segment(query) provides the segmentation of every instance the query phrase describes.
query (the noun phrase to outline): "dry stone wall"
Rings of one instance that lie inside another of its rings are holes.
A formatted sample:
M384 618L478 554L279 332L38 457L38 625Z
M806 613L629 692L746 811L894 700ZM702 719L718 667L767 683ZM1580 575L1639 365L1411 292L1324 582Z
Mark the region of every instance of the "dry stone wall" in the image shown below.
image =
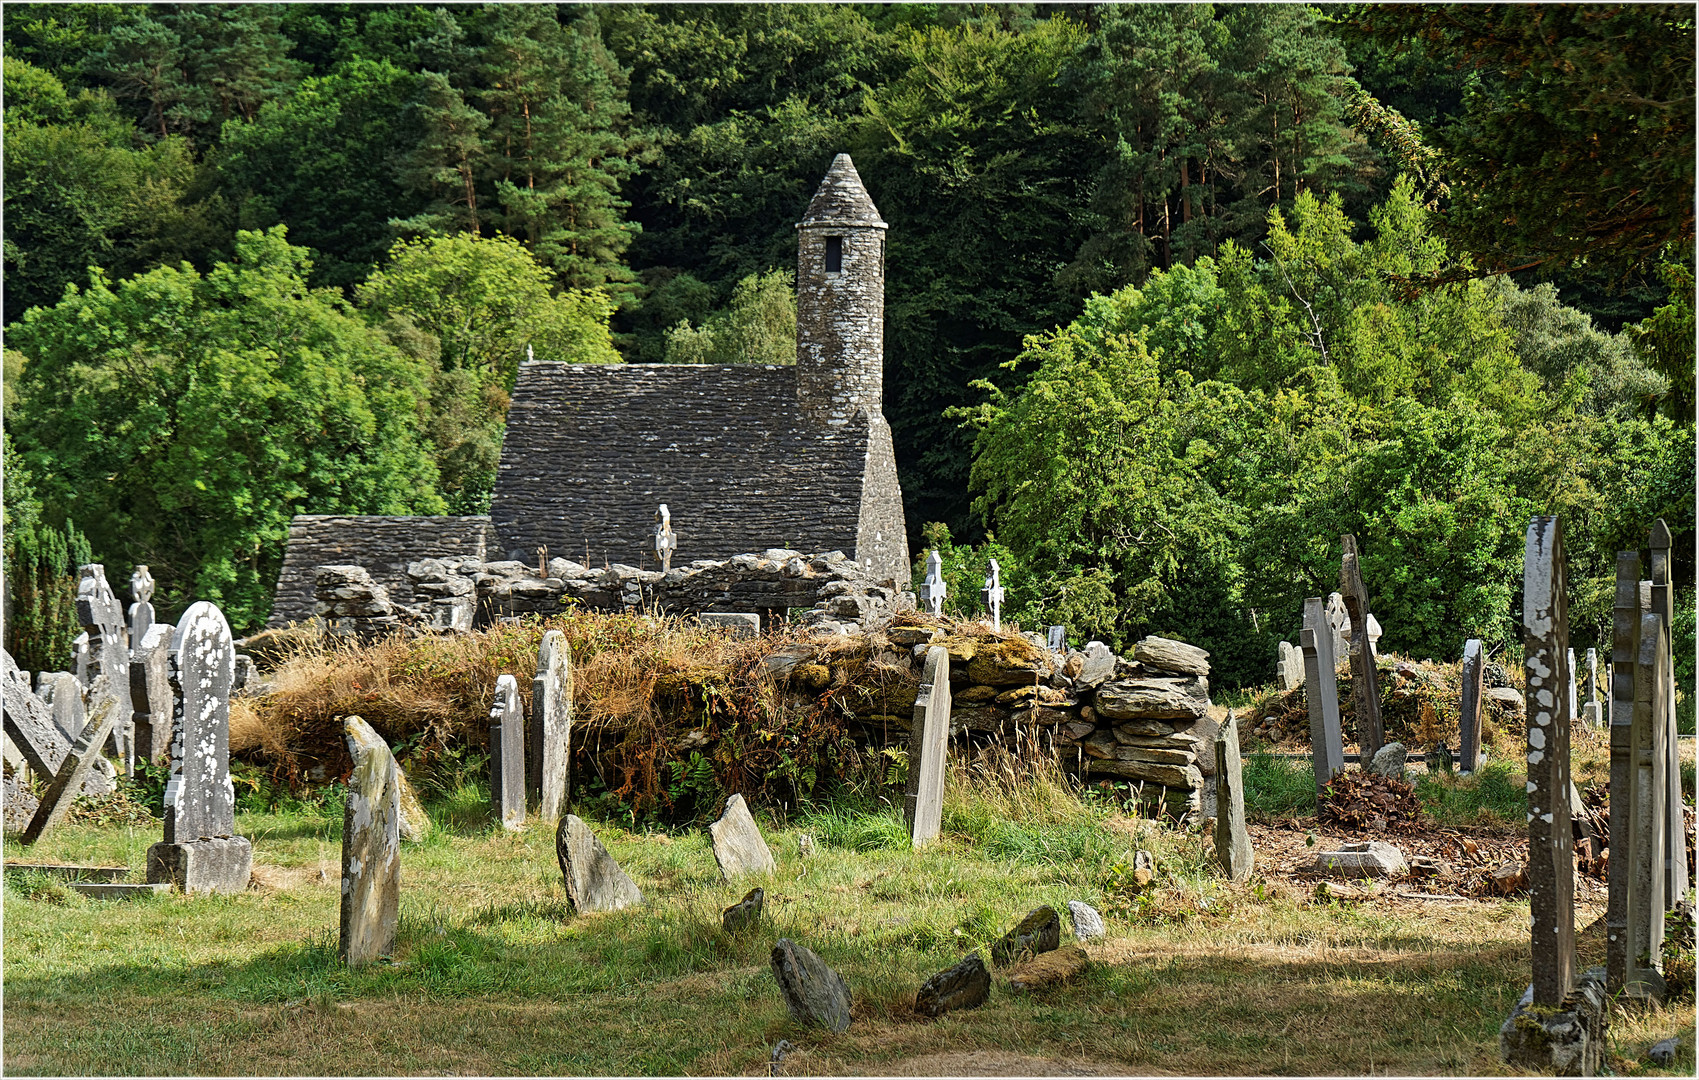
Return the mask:
M352 565L363 567L377 583L385 587L394 601L405 604L414 602L407 565L427 556L460 556L484 560L493 533L489 516L296 515L291 521L287 548L268 625L275 627L311 618L316 612L316 568L325 565Z

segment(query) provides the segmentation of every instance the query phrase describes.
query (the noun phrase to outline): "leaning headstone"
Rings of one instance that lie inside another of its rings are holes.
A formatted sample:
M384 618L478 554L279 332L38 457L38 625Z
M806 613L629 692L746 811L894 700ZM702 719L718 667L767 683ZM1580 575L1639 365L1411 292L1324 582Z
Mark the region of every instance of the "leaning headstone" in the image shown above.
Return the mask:
M83 687L74 676L67 673L59 673L53 676L49 684L52 692L44 698L51 705L54 724L73 739L81 733L86 722L86 711L83 699Z
M1214 835L1216 858L1231 881L1240 882L1249 879L1254 863L1254 853L1246 825L1241 757L1236 716L1231 710L1218 731L1214 745L1216 768L1215 782L1217 806Z
M913 846L919 847L935 838L940 830L946 753L952 707L949 680L949 654L947 648L935 645L928 648L911 726L909 753L909 774L905 787L904 807Z
M1460 772L1470 775L1478 768L1481 751L1481 725L1485 660L1481 639L1469 639L1465 644L1462 665L1462 682L1459 725L1460 735Z
M568 801L571 742L573 676L569 643L560 630L549 630L543 636L540 643L537 671L532 683L532 719L528 760L528 786L544 823L557 821Z
M66 732L56 724L51 705L33 692L9 652L3 652L4 669L0 676L4 697L4 729L30 768L46 781L57 774L64 759L79 732Z
M171 644L174 628L168 624L152 623L135 641L129 670L133 726L133 752L137 765L159 763L167 760L170 752L174 700L171 685Z
M991 982L989 971L978 953L973 953L957 964L928 978L917 991L914 1009L919 1015L935 1018L955 1010L980 1007L988 1000Z
M642 893L580 818L566 813L557 827L557 856L569 898L578 912L611 911L642 903Z
M400 861L400 778L398 766L386 742L361 718L353 715L344 720L345 739L354 767L347 786L342 851L339 957L353 968L393 954L399 915Z
M1665 909L1673 910L1684 902L1690 887L1690 869L1686 856L1686 831L1681 790L1676 709L1677 692L1672 652L1667 669L1664 724L1665 781L1663 789L1667 835L1665 841ZM1676 624L1673 602L1670 553L1672 538L1664 519L1658 518L1651 527L1648 543L1651 567L1652 609L1661 616L1667 633L1673 635Z
M1373 650L1368 639L1369 598L1362 577L1356 538L1349 533L1341 536L1343 551L1341 569L1341 594L1351 620L1350 659L1352 675L1352 691L1361 760L1369 760L1379 751L1383 738L1379 684Z
M728 934L739 934L759 924L764 906L764 889L757 887L752 889L738 902L722 911L722 930Z
M846 981L810 950L787 939L780 939L771 952L771 967L785 999L791 1018L801 1023L820 1026L836 1033L846 1030L851 1024L851 996Z
M1300 637L1304 658L1306 694L1312 750L1313 771L1318 795L1332 778L1343 770L1343 754L1332 631L1328 627L1321 598L1308 598L1305 602L1305 624Z
M20 838L20 843L26 846L32 844L61 821L70 808L99 755L99 750L117 722L121 702L111 696L106 696L100 701L86 728L71 747L41 798L37 809Z
M171 749L171 774L165 792L164 842L151 846L147 855L147 879L151 884L169 880L187 894L240 892L247 887L252 861L252 842L235 834L235 794L229 771L229 701L234 674L234 645L228 623L217 605L202 601L186 610L175 632L172 649L172 680L176 704Z
M129 760L128 743L132 709L129 697L129 644L123 605L116 597L105 577L102 564L81 565L76 604L78 620L89 637L89 661L85 684L91 686L104 677L106 691L119 700L119 713L114 724L110 750L122 760Z
M1561 524L1556 517L1536 516L1526 533L1523 599L1523 632L1526 676L1529 886L1532 923L1533 1005L1548 1008L1560 1007L1574 987L1574 864L1569 799L1570 718L1566 701L1567 583Z
M943 612L943 603L948 591L942 576L941 556L935 549L929 553L926 573L921 592L921 599L926 603L928 613L940 617Z
M992 963L999 967L1005 966L1027 955L1034 955L1056 949L1060 944L1060 920L1055 910L1047 905L1034 910L990 948Z
M1106 931L1101 914L1089 904L1077 900L1068 902L1070 920L1076 939L1082 941L1103 937Z
M511 674L503 674L497 679L491 711L489 732L491 792L492 806L498 819L504 828L516 830L523 827L526 815L524 748L524 722L517 682Z
M1666 721L1669 649L1662 616L1653 610L1641 614L1634 687L1635 693L1631 727L1633 775L1627 807L1630 815L1627 908L1627 969L1624 991L1627 996L1663 999L1666 989L1661 971L1666 903L1666 844L1669 834L1665 819L1666 757L1663 742L1667 729Z
M1394 742L1384 745L1369 762L1368 771L1376 775L1398 779L1405 778L1408 754L1406 747L1400 742Z
M990 573L982 590L982 599L990 615L993 631L1001 632L1001 609L1006 592L1000 582L1000 567L998 561L994 558L989 560Z
M734 794L728 799L722 815L710 827L714 857L723 877L729 880L744 874L770 874L776 872L776 864L741 794Z
M1633 790L1636 780L1633 721L1640 626L1639 586L1641 563L1637 552L1618 552L1611 655L1611 704L1609 712L1610 788L1623 812L1610 815L1608 847L1611 853L1606 920L1608 989L1615 995L1624 992L1629 968L1628 934L1629 882L1632 876L1633 814Z

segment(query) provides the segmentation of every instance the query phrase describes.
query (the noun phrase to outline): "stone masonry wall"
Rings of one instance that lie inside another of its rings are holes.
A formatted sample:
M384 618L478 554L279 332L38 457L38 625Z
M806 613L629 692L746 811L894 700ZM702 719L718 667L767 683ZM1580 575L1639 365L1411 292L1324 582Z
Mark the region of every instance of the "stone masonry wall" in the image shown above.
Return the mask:
M407 564L429 556L469 556L481 561L487 556L492 520L486 516L296 515L291 522L286 552L268 625L274 627L311 618L315 613L315 569L322 564L351 564L363 567L401 604L413 602Z

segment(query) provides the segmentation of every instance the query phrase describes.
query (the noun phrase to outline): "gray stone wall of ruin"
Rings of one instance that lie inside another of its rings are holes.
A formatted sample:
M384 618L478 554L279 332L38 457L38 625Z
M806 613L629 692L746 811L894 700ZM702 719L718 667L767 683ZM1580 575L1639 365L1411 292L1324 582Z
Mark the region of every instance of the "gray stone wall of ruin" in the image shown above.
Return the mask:
M280 574L268 627L311 618L315 613L315 568L327 564L351 564L363 567L401 603L414 602L406 567L411 563L427 557L470 556L482 560L490 553L491 518L484 516L296 515L291 522L285 558Z

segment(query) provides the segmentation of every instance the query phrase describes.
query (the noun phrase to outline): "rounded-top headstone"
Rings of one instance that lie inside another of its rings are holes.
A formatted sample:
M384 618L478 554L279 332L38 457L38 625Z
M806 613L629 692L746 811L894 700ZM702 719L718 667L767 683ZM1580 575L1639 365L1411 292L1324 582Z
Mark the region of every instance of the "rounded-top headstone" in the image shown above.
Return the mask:
M178 623L172 646L176 682L179 689L180 713L173 734L173 774L166 793L165 842L175 844L207 837L231 836L234 831L234 789L229 773L229 701L235 674L235 647L228 622L218 606L204 601L191 605Z

